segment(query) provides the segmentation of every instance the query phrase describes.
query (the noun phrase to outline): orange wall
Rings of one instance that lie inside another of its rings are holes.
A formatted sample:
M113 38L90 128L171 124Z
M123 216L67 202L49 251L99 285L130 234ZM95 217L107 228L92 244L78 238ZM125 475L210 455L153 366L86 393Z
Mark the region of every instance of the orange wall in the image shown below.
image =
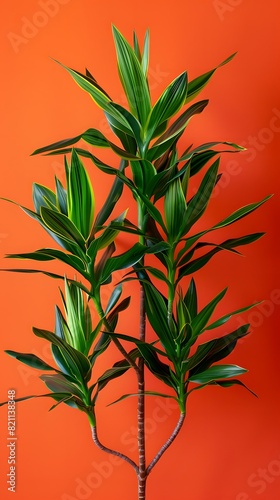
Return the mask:
M17 0L3 4L1 17L2 69L1 195L31 207L31 187L33 180L52 187L54 174L61 175L61 160L28 156L34 149L50 142L75 135L92 126L106 131L101 113L90 100L50 58L54 58L82 71L86 65L119 103L123 96L117 77L111 27L112 22L129 38L135 28L141 37L148 26L151 30L151 79L154 99L175 76L186 68L191 78L213 67L233 52L238 51L238 55L231 64L219 70L201 97L210 99L210 104L202 115L193 120L183 140L183 146L210 140L229 140L246 145L250 149L244 154L223 157L224 180L219 185L204 224L211 224L240 206L260 199L269 193L275 193L274 198L257 212L222 235L228 237L261 230L267 231L266 237L244 250L245 258L222 254L197 276L202 303L229 284L229 292L220 311L232 310L255 301L264 300L261 306L241 317L252 322L252 333L231 356L231 361L250 370L243 379L259 396L258 400L239 388L226 390L211 388L195 393L190 401L187 422L181 436L156 467L148 482L148 500L184 498L191 500L278 500L280 495L279 388L279 323L280 299L279 258L279 145L280 129L279 70L279 2L249 0L201 1L175 0L168 2L143 0L137 3L124 0L101 2L70 0ZM93 446L87 421L82 414L62 406L49 414L50 401L30 401L17 406L17 499L24 500L136 499L136 478L127 465L111 464L107 456ZM15 388L18 396L44 392L44 386L37 378L37 373L3 354L4 349L32 352L49 358L43 342L31 334L32 325L51 329L53 324L53 304L58 300L57 283L40 276L1 273L1 328L0 349L1 383L0 400L6 399L8 388ZM135 401L129 400L111 408L105 406L124 390L135 391L133 374L117 382L100 399L100 436L107 444L134 456ZM15 206L0 202L0 244L1 260L5 253L30 251L50 244L49 237ZM157 398L147 402L148 455L151 459L176 423L177 410ZM6 486L7 462L7 415L5 407L0 409L0 495L3 500L10 498ZM109 181L90 166L91 175L97 188L97 202L100 206ZM122 322L123 331L134 333L128 326L136 327L137 288L128 322ZM112 348L103 367L109 366L118 356ZM57 270L62 267L46 263L45 268ZM150 387L161 388L149 378ZM1 267L8 267L9 262L2 260Z

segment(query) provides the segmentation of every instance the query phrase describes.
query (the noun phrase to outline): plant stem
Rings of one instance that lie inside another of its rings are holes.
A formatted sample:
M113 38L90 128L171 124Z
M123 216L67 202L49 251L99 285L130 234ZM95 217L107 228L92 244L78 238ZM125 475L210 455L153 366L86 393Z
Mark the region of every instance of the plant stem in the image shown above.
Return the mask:
M138 409L137 413L138 423L138 448L139 462L138 485L138 500L145 500L146 496L146 483L147 479L146 462L145 433L145 393L144 395L145 387L145 371L144 359L140 356L138 363L138 368L139 370L137 375L138 381ZM146 322L145 299L144 287L140 284L140 318L139 337L140 341L145 342L146 336ZM138 201L138 227L144 232L144 225L145 209L142 202ZM146 245L145 237L141 236L139 240L142 245ZM144 267L144 256L141 263Z
M139 462L138 485L138 500L145 500L146 496L146 482L147 478L146 467L145 433L145 394L144 396L145 386L144 359L140 356L138 364L139 371L138 374L138 444ZM144 288L140 285L140 333L139 337L141 341L145 341L146 320L144 298Z
M151 471L156 464L165 452L173 442L178 435L183 425L185 418L185 413L181 413L179 419L175 428L171 435L164 445L161 448L150 464L147 468L147 475L149 475Z
M138 475L138 473L139 469L135 462L125 455L120 452L108 448L101 443L97 435L97 430L96 426L91 426L92 432L92 437L95 444L98 448L107 453L117 456L125 461L132 466L135 470Z

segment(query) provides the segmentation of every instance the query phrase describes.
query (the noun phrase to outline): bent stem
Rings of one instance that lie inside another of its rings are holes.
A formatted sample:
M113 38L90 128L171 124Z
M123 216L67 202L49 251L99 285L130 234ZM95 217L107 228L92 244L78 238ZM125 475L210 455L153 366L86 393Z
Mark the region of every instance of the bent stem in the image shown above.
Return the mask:
M164 453L170 446L178 435L183 425L185 418L185 413L181 413L179 419L175 428L170 437L166 442L161 448L150 464L147 468L147 476L148 476L153 468L160 459Z
M132 466L138 475L139 469L136 463L131 459L127 456L115 450L113 450L103 445L100 441L97 434L97 430L96 426L91 426L92 433L92 437L95 444L98 448L107 453L111 454L120 458Z

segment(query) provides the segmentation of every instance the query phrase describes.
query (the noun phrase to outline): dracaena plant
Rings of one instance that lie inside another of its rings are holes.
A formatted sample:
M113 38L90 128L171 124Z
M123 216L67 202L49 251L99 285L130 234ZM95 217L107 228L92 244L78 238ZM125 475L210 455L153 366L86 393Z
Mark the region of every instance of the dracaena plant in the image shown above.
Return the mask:
M264 233L255 233L213 243L208 238L208 234L235 223L255 210L269 198L242 207L210 227L197 231L196 224L203 216L215 187L222 175L219 171L221 152L239 153L243 148L231 142L209 142L194 148L190 146L181 154L178 147L190 119L203 111L208 104L207 99L190 104L207 84L218 67L230 62L231 56L214 69L188 82L187 71L181 74L170 83L154 104L150 93L148 76L149 56L149 31L146 35L142 51L135 33L133 46L113 27L119 75L128 103L127 108L115 103L87 69L84 74L63 66L76 82L104 112L115 138L114 143L98 130L91 128L77 136L38 149L32 154L64 155L66 186L55 177L55 191L38 184L33 185L34 210L20 207L45 229L56 244L54 248L41 248L29 253L9 254L9 258L42 261L59 260L70 267L67 276L36 269L7 269L18 272L39 272L63 282L65 291L61 291L62 305L55 307L54 332L33 328L34 334L50 342L53 359L53 366L31 353L6 352L23 363L49 373L39 376L50 391L41 395L20 397L18 401L36 397L51 397L56 401L52 408L62 403L80 410L88 416L95 444L106 452L120 456L134 468L138 477L138 500L146 499L146 481L154 466L179 433L185 420L187 400L192 392L210 385L225 387L236 385L246 387L238 377L247 371L238 365L219 363L232 352L238 341L249 333L249 325L245 324L234 331L228 330L223 336L214 333L212 340L203 341L203 333L226 324L232 316L248 310L252 305L238 309L214 320L213 314L226 293L225 288L201 309L194 275L223 249L239 255L238 248L258 240ZM138 398L138 462L98 441L95 407L98 403L98 395L110 382L131 369L136 373L137 386L134 394L121 394L117 402L133 395ZM178 404L178 422L173 432L151 462L146 464L145 431L145 395L154 395L173 398ZM127 283L133 280L139 283L139 336L132 335L128 328L120 333L118 327L118 315L130 307L130 296L121 297ZM111 189L100 210L96 207L91 179L83 163L84 158L113 179ZM120 360L97 378L94 365L113 343L120 353ZM138 209L138 220L131 220L128 212L111 217L125 191L130 189ZM119 168L105 163L94 154L96 148L110 148L120 160ZM162 392L145 390L145 375L147 369L161 382ZM205 170L195 195L190 194L189 179ZM118 243L124 233L132 239L126 252L118 252ZM112 292L107 303L102 300L102 289L109 285ZM146 322L153 332L153 342L146 341ZM95 310L93 318L89 305L91 301ZM120 270L126 270L120 280ZM114 277L117 271L118 283Z

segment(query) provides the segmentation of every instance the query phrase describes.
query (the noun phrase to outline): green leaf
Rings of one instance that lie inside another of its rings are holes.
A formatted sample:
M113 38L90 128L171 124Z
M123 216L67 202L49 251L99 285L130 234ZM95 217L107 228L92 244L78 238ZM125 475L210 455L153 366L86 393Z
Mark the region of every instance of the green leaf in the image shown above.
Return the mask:
M236 54L237 53L234 53L212 70L211 70L196 78L190 82L188 88L188 92L186 100L186 102L188 102L194 99L203 89L207 84L217 69L222 66L226 64L232 60Z
M136 31L134 31L133 34L133 41L134 51L140 63L142 59L141 52L137 35Z
M71 241L79 245L83 250L85 246L85 241L82 235L77 228L69 218L62 214L49 209L42 206L41 211L41 216L44 223L50 230L61 237Z
M185 276L193 273L205 266L215 254L223 250L234 251L233 249L239 246L249 244L257 240L262 237L264 233L256 233L237 238L227 240L218 245L212 244L217 247L208 252L204 255L196 259L194 259L190 262L187 261L191 258L196 248L200 248L211 243L203 243L199 244L181 259L180 263L189 262L180 268L179 273L178 281ZM238 253L237 251L234 253Z
M142 125L145 125L148 116L151 108L150 96L146 79L136 55L133 50L120 32L113 25L113 32L114 38L118 61L118 68L121 81L129 103L131 111L139 120Z
M236 365L217 365L211 367L205 371L198 374L194 375L188 379L191 382L202 384L221 379L225 378L229 378L244 374L247 370Z
M137 151L137 144L133 136L126 133L122 130L121 129L123 128L117 120L112 116L108 113L105 113L106 118L111 129L121 142L123 146L125 151L129 152L131 154L135 155Z
M220 152L213 150L208 150L201 152L194 155L192 157L190 160L190 177L191 177L198 173L213 157L220 153ZM231 151L234 152L239 152L237 151Z
M147 209L148 212L152 217L161 227L164 231L165 233L167 232L161 213L147 197L139 191L133 188L132 189L135 194L135 196L140 198L144 204Z
M255 303L250 305L234 311L223 316L217 320L206 327L205 327L204 331L206 330L210 330L218 327L224 324L233 316L239 314L241 314L260 304L262 302L257 302Z
M249 388L241 381L237 379L233 379L229 380L220 380L212 383L221 387L226 387L224 388L230 387L234 385L238 385L246 389L253 395L256 397L258 397L256 393L255 393Z
M62 213L67 216L68 214L67 196L67 192L66 191L63 187L60 181L55 177L56 186L57 206Z
M66 340L70 334L67 324L59 307L56 304L55 309L55 334L60 338L65 341L67 341Z
M87 354L86 344L85 321L84 314L85 316L83 297L81 290L73 285L69 285L67 279L65 279L65 305L66 321L69 329L70 337L66 342L78 351L82 353Z
M139 346L143 346L154 352L163 356L167 357L167 354L162 350L154 346L156 345L153 345L159 341L157 340L152 343L150 343L144 342L135 337L115 332L103 332L108 336L109 334L112 338L115 337L122 340L133 343L138 347Z
M32 253L14 254L10 254L6 256L7 258L24 259L29 259L39 261L47 261L56 259L62 261L81 273L83 276L88 277L87 273L85 271L85 266L83 261L79 257L72 255L67 254L59 250L53 249L44 248L36 251Z
M73 371L77 376L81 375L82 379L87 378L91 370L91 366L86 356L85 356L80 352L75 349L66 342L61 339L51 332L33 327L33 331L36 336L43 338L47 340L53 344L59 347L62 352L67 355L67 359L71 364Z
M106 249L99 261L94 270L94 277L96 281L96 282L100 282L100 281L104 267L106 263L111 257L115 251L115 244L113 243L111 243Z
M209 101L208 100L204 100L194 104L180 115L169 128L165 131L163 135L159 137L152 147L158 146L162 144L181 133L186 127L189 121L194 115L202 112L207 105Z
M175 344L168 322L168 315L166 302L161 294L152 284L143 282L143 286L145 291L145 304L147 316L150 323L152 327L157 334L162 344L166 348L167 353L170 357L174 356L175 348Z
M170 148L174 147L176 143L183 133L183 130L181 131L175 135L173 135L166 140L162 141L159 145L154 144L148 151L147 154L147 159L151 162L159 159L170 150Z
M192 319L194 319L197 315L197 294L195 282L193 278L192 278L190 282L189 287L186 294L184 298L184 302L187 308Z
M98 381L98 392L104 388L109 382L121 376L128 371L131 367L127 360L123 360L115 363L114 363L113 367L105 371L102 376L99 377L97 383ZM138 356L139 358L139 353L138 349L134 349L128 353L131 359L136 360Z
M52 273L45 271L33 269L0 269L0 271L11 272L25 273L29 274L40 273L47 276L55 279L59 279L64 280L65 276L60 275L53 273ZM76 280L72 280L68 278L69 283L70 282L74 281L73 282L86 293L87 293L90 297L91 293L81 282L76 282Z
M150 33L149 28L146 32L145 36L144 43L142 58L141 64L143 73L147 78L148 69L149 65L149 61L150 43Z
M49 365L44 361L42 360L37 356L33 354L25 353L21 353L10 350L5 350L6 353L10 356L15 358L21 362L33 368L40 369L38 370L53 371L57 371L53 367Z
M205 327L206 326L214 311L219 302L222 300L225 295L227 291L227 288L223 290L213 299L198 313L196 317L194 317L192 322L193 334L195 337L199 335Z
M205 143L197 147L190 151L189 152L189 148L179 159L178 162L189 160L195 155L202 153L200 152L205 152L210 151L209 147L210 148L221 145L225 145L229 146L234 149L230 150L225 150L217 151L217 153L230 152L238 152L243 151L246 149L244 147L231 142L225 141L219 141L217 142L211 142Z
M171 183L169 187L165 196L164 204L164 208L166 224L168 235L168 240L171 242L179 240L181 235L182 229L182 223L186 216L187 206L185 198L180 181L177 179Z
M39 184L33 183L33 200L35 209L38 214L40 214L40 210L42 206L47 207L49 206L46 200L48 200L54 205L56 205L56 195L48 188L44 186Z
M108 303L106 307L105 314L106 315L111 311L118 301L122 293L122 285L118 285L113 291L109 299Z
M57 61L55 61L69 73L77 84L90 95L97 105L103 109L103 110L115 115L116 119L123 123L123 127L127 127L127 123L123 120L122 116L111 108L110 103L112 102L110 97L108 95L95 81L80 73L62 64ZM131 133L128 127L127 129L127 133Z
M144 391L145 396L154 396L166 398L170 398L175 400L176 402L177 400L177 398L171 395L164 394L162 393L151 391ZM137 397L140 395L137 393L132 393L130 394L126 394L122 396L108 405L106 406L110 406L119 402L130 397L134 397L133 396Z
M47 393L49 394L36 395L32 395L14 399L14 400L16 403L27 400L35 398L41 398L50 397L55 399L62 398L60 399L64 398L70 394L67 393ZM6 401L4 402L0 402L0 407L2 406L10 403L10 401Z
M122 106L116 103L111 102L111 107L112 107L123 116L124 120L126 120L132 132L131 134L134 138L139 147L141 148L142 143L141 136L141 126L139 122L135 116ZM114 122L115 127L118 127L118 124L116 120ZM108 119L108 114L106 114L106 115Z
M220 222L211 228L211 230L218 229L229 225L235 222L236 221L241 219L254 211L264 203L269 200L272 196L273 195L269 195L259 202L255 203L252 203L241 208L234 212L229 216L224 219Z
M57 393L55 392L60 392L69 393L76 396L82 401L84 401L85 397L84 393L73 383L72 383L64 378L63 375L57 374L55 375L44 375L40 376L40 378L52 392Z
M240 327L234 331L222 337L211 340L198 346L196 352L188 359L184 361L186 371L190 370L190 376L191 376L197 373L203 372L209 368L212 364L228 356L235 348L238 340L249 334L248 328L251 326L247 324Z
M87 239L91 231L94 215L94 210L95 204L94 195L90 179L76 151L73 149L72 154L70 172L69 170L68 187L68 217L73 223L85 239Z
M94 225L94 228L101 226L105 223L112 212L123 191L123 182L117 176L103 206L97 215ZM122 173L128 164L126 160L121 160L119 171Z
M162 271L154 267L150 266L144 266L143 268L139 268L139 270L142 269L144 269L149 272L155 277L160 280L165 282L168 285L170 285L170 283L168 279Z
M188 205L183 229L182 234L186 234L192 226L203 214L207 206L216 183L216 181L219 165L220 160L218 158L208 170L203 179L196 194L192 199Z
M115 228L118 224L120 228L124 225L124 221L127 213L127 209L119 216L110 223L105 229L99 237L92 241L91 245L88 249L88 255L96 254L95 252L109 246L116 238L119 233L119 229ZM93 244L93 249L91 252L91 247Z
M31 156L46 153L55 150L64 149L70 146L74 145L81 140L83 140L89 144L94 146L108 148L109 144L107 140L101 132L95 129L91 128L80 134L72 138L62 140L40 148L34 151Z
M152 137L154 132L158 127L162 123L168 120L178 112L185 102L187 91L187 74L188 73L184 72L173 81L165 90L156 103L152 109L148 122L145 128L145 137L148 142Z
M108 259L104 266L101 277L101 282L105 282L110 277L112 273L118 270L125 269L132 266L136 263L139 262L144 255L146 250L146 246L139 244L141 243L137 243L125 253L124 253Z
M145 364L154 375L164 383L177 391L177 387L171 375L171 368L166 364L161 361L158 356L154 349L149 344L145 343L137 343L137 346L140 352L144 359ZM173 373L174 377L175 375L174 371Z

